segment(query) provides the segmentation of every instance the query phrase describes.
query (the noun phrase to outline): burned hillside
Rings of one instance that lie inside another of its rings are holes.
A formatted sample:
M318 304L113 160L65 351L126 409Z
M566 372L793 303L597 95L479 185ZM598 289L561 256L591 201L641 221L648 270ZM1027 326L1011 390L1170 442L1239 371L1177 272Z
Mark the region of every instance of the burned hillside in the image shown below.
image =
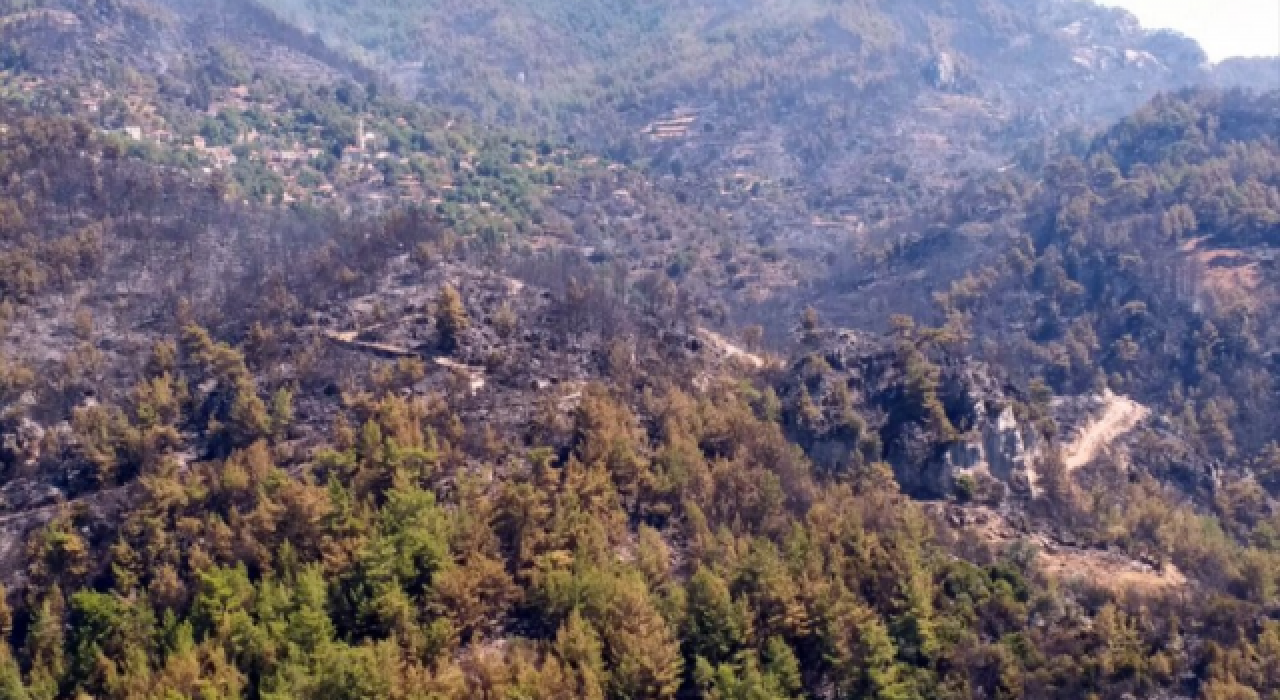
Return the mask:
M1270 697L1280 656L1280 456L1275 427L1276 96L1206 89L1147 98L1161 89L1213 80L1253 84L1268 63L1208 67L1194 41L1142 29L1128 14L1073 1L605 3L582 1L0 0L0 698L406 700L469 698L707 700Z

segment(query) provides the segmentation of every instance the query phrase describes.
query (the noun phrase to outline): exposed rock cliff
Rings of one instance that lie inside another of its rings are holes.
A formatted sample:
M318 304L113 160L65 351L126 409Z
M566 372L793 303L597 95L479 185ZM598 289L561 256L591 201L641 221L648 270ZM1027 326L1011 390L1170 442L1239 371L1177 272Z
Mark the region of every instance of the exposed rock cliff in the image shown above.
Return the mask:
M906 492L925 499L951 495L959 477L991 478L1025 491L1036 443L1030 426L1018 418L1013 406L1021 401L1019 391L1003 382L987 365L937 351L932 361L910 345L848 332L835 337L793 367L780 388L794 438L827 470L851 469L873 460L888 461ZM930 411L935 403L941 413Z

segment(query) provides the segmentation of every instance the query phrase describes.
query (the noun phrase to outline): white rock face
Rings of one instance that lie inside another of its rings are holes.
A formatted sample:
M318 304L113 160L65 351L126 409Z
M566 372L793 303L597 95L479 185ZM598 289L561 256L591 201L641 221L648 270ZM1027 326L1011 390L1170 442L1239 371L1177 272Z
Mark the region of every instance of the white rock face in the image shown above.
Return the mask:
M1164 68L1164 65L1151 52L1128 49L1125 52L1125 60L1128 65L1145 68L1149 67L1158 68Z
M993 476L1007 482L1011 480L1015 471L1029 468L1030 456L1019 425L1011 407L1005 407L994 421L988 422L983 434L983 442L989 466Z
M941 52L936 57L932 67L932 80L936 89L945 90L954 86L956 79L956 75L957 71L954 59L949 53Z
M974 408L982 427L974 439L956 444L949 448L945 456L942 475L947 482L953 483L955 478L967 474L985 473L1019 490L1018 485L1026 482L1028 473L1032 466L1034 451L1028 447L1027 441L1011 407L1005 407L993 418L986 417L983 409L979 406ZM949 485L939 485L946 490Z
M1014 490L1034 496L1037 492L1036 458L1040 456L1042 447L1035 444L1032 433L1019 424L1011 407L1005 407L994 419L983 418L981 408L974 410L980 417L980 435L975 439L953 445L945 454L940 477L951 483L958 476L983 472L1007 484ZM1127 397L1117 395L1108 390L1102 394L1057 399L1058 408L1074 405L1074 424L1063 425L1065 438L1060 448L1063 461L1068 471L1076 470L1104 456L1117 455L1118 443L1147 420L1151 413L1149 408Z

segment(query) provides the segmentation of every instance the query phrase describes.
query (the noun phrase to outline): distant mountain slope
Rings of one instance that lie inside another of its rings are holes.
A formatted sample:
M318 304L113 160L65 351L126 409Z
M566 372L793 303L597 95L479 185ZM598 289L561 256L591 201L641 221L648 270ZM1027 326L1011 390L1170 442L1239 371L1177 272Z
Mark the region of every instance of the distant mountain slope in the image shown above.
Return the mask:
M567 184L579 157L545 142L537 144L506 130L488 130L439 110L400 99L381 89L375 73L280 20L257 4L232 0L198 4L175 2L84 2L80 0L50 0L27 10L16 4L0 15L0 44L10 61L0 77L0 100L37 114L80 117L100 130L117 133L131 154L238 183L243 197L275 204L322 205L369 210L417 206L432 209L461 236L484 232L496 242L515 230L525 230L557 180Z
M1167 32L1146 32L1129 13L1073 0L977 0L828 3L814 0L661 0L636 4L598 0L337 2L332 0L256 0L390 74L397 85L431 104L461 106L486 119L576 136L618 161L646 163L654 175L671 175L675 188L731 210L770 237L793 241L821 257L830 241L885 221L906 219L973 173L1003 168L1065 130L1097 127L1130 112L1158 92L1211 80L1211 69L1196 42Z
M1224 87L1238 87L1265 90L1273 90L1280 89L1280 56L1271 58L1237 58L1224 61L1215 66L1213 78L1215 83Z
M619 3L604 0L512 2L508 0L350 3L327 0L260 0L292 20L374 60L396 68L402 81L436 96L471 102L475 109L518 116L562 109L589 109L607 104L624 108L681 99L718 99L752 94L780 98L801 92L853 95L861 89L912 88L922 83L945 89L988 92L996 86L1026 86L1043 78L1075 72L1123 73L1157 88L1161 74L1198 68L1206 59L1193 42L1142 31L1131 16L1084 2L1049 0L1030 2L866 2L831 4L807 0L784 2L773 0ZM1040 88L1063 89L1040 82Z
M214 0L198 3L139 0L6 0L0 4L0 30L5 68L72 80L144 80L164 76L183 77L200 64L208 51L219 45L235 45L254 69L295 80L333 80L341 76L372 81L374 74L343 53L329 48L323 41L296 29L256 3L239 0Z

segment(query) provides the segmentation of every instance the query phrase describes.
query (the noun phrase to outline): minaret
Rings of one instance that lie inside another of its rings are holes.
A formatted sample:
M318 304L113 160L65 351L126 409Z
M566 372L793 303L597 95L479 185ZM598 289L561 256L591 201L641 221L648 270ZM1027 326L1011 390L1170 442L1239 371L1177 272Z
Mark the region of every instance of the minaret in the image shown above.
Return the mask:
M362 117L360 117L358 125L358 139L357 148L362 154L365 150L365 142L366 144L365 136L364 121Z

